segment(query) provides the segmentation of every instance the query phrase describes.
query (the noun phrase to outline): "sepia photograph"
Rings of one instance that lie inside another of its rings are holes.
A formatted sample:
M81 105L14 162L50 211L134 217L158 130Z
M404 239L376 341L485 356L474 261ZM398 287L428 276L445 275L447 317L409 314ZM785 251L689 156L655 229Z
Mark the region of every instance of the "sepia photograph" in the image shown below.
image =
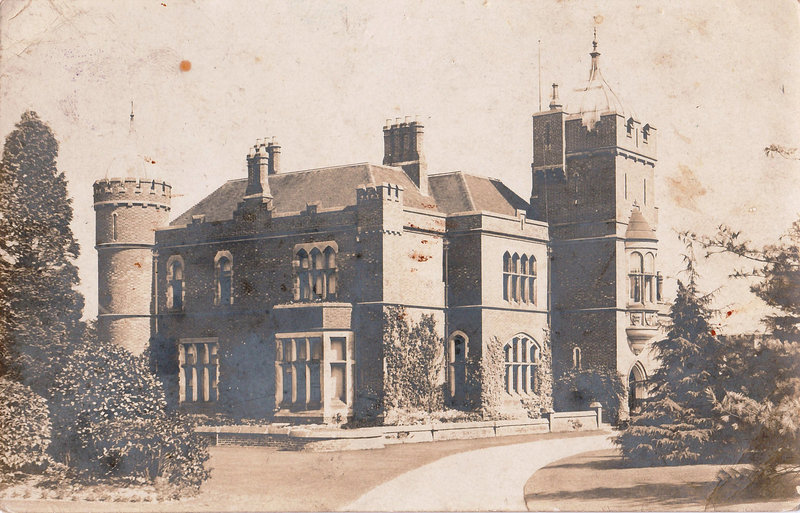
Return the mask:
M383 4L350 0L0 0L0 512L437 511L797 511L800 503L800 3L792 1L403 0Z

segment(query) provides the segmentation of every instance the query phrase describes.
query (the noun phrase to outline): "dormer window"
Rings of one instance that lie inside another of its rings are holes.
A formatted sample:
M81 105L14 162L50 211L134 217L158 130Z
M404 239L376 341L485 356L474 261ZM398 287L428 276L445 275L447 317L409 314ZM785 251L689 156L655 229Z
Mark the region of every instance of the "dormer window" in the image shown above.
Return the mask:
M632 117L629 117L626 123L626 133L627 137L632 138L633 134L634 126L634 121Z
M650 125L648 124L642 128L642 139L643 143L647 144L648 142L650 129Z

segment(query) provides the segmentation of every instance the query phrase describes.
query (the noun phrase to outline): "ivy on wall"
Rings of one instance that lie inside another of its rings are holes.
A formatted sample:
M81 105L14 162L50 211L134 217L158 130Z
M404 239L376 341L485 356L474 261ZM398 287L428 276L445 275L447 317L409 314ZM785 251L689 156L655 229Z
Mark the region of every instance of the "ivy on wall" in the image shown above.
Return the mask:
M384 310L383 337L383 349L385 361L384 378L384 406L387 411L394 409L419 410L427 412L440 411L443 407L444 346L442 338L436 334L436 321L432 315L422 315L418 322L413 322L405 309L401 307L389 307Z

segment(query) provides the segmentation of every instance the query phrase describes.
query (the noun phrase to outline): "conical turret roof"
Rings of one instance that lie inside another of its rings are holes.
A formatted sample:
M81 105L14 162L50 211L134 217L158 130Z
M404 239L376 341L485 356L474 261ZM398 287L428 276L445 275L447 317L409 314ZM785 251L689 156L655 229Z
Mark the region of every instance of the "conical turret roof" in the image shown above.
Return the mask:
M658 241L655 232L644 217L638 207L635 207L632 212L625 235L626 239L632 239L649 240Z

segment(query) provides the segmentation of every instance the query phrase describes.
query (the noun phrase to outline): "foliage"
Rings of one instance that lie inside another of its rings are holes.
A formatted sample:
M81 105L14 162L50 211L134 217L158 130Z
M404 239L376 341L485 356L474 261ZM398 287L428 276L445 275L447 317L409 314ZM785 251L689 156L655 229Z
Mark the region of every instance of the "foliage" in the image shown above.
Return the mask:
M522 404L528 413L529 418L541 418L543 414L553 410L553 391L554 385L552 371L552 358L549 337L542 342L539 357L539 364L537 367L537 393L522 400Z
M468 374L469 388L475 391L478 399L475 405L484 420L496 420L503 417L502 409L504 396L506 396L504 380L504 369L505 363L503 351L503 345L497 337L491 337L488 343L483 347L482 355L471 356L470 368L475 370Z
M73 214L65 177L56 167L58 144L51 130L34 112L28 111L23 114L15 129L6 138L0 169L0 374L7 373L31 387L37 394L47 397L52 377L60 365L59 360L68 354L73 342L83 334L83 324L80 320L84 299L74 288L79 280L74 262L79 252L79 247L73 236L70 226Z
M626 397L626 392L623 377L615 370L603 368L595 369L571 369L564 372L558 377L553 388L553 400L558 411L582 411L589 410L592 403L596 401L600 403L604 410L604 417L610 419L614 422L618 422L621 409Z
M110 343L99 341L81 345L66 362L55 381L52 406L55 456L88 477L122 476L150 481L161 479L175 485L199 486L208 475L202 464L209 458L205 441L193 431L193 425L186 416L166 411L166 402L162 385L149 369L147 356L134 356L125 349Z
M482 420L481 414L474 412L467 412L459 410L450 409L428 412L415 409L413 410L408 410L401 408L396 408L389 411L385 416L383 425L410 425L429 424L433 422L444 423L454 422L477 421Z
M50 441L51 429L47 402L26 386L5 378L0 378L0 472L36 469L48 463L47 451Z
M630 426L615 439L627 461L643 465L654 464L672 465L722 460L728 455L709 443L713 432L713 403L709 394L721 393L723 384L730 375L725 369L725 345L716 336L709 323L712 313L709 306L711 297L698 291L696 265L691 244L687 243L688 254L685 258L689 278L686 284L679 281L677 295L670 311L672 323L666 338L655 342L653 348L661 364L650 380L650 397L644 402L641 414L633 417Z
M737 448L742 454L742 459L752 464L750 469L723 477L722 484L744 483L741 492L749 494L771 493L778 484L800 479L800 224L797 219L777 243L759 249L741 238L741 233L723 225L714 237L690 236L705 249L707 258L721 252L737 255L755 266L749 270L737 270L732 276L756 278L750 290L775 310L763 319L769 333L765 340L734 338L730 359L739 362L734 374L739 378L730 382L724 391L713 395L718 443Z
M419 322L413 322L404 308L396 307L388 307L384 313L383 349L386 363L385 374L384 405L387 411L395 408L418 409L430 412L441 410L444 404L443 397L444 352L443 341L436 333L436 322L432 315L422 315Z

